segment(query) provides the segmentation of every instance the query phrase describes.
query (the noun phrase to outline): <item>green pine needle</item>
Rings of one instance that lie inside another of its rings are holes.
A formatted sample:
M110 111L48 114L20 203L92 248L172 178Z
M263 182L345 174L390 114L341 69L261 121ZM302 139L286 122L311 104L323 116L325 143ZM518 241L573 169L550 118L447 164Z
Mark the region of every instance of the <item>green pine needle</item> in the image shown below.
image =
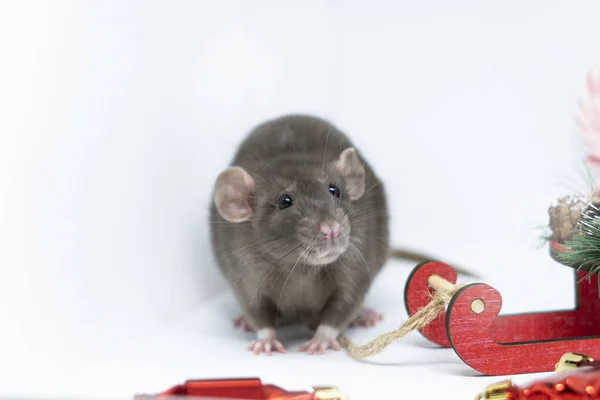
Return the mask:
M549 226L547 225L541 225L536 227L536 229L540 232L538 236L538 243L537 248L540 249L546 246L553 238L553 234Z
M568 248L568 251L560 253L559 257L562 262L567 265L575 268L579 271L581 270L589 272L590 275L600 273L600 222L597 217L585 223L587 233L574 232L571 240L565 242L564 247Z

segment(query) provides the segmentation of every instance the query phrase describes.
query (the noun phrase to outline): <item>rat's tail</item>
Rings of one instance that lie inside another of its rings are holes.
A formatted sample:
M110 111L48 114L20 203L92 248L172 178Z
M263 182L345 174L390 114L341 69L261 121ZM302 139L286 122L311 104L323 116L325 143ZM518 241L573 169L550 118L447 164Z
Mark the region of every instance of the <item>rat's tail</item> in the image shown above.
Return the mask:
M428 255L404 249L396 248L390 248L390 258L402 259L411 261L415 261L419 263L427 261L433 261L437 259ZM479 278L479 276L465 269L457 267L451 265L457 272L459 274L468 276L476 278Z

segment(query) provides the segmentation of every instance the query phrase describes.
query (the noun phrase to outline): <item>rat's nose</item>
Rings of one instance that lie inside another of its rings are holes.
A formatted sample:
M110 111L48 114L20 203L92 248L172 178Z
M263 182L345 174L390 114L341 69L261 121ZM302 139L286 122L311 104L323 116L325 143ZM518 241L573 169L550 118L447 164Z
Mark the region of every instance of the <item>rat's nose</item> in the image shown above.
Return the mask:
M320 229L321 232L323 236L323 238L328 239L336 238L340 233L340 228L341 230L340 224L334 221L329 221L321 224Z

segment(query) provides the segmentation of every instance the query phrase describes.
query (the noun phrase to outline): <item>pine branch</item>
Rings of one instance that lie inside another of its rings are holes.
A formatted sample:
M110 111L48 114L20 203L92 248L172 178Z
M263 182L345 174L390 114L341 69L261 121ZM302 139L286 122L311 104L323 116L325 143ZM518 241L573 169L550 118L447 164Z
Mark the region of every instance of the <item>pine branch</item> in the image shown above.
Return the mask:
M563 244L568 250L559 254L559 258L564 264L575 268L579 271L586 271L590 274L595 274L600 273L600 218L596 217L592 218L587 218L587 221L580 221L579 229L574 230L572 238Z

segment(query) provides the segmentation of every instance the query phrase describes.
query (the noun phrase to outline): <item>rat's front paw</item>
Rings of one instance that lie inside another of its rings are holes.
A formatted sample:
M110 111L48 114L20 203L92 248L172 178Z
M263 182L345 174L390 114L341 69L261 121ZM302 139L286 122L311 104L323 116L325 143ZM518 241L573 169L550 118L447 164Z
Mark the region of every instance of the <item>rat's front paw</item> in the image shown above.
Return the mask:
M241 315L235 319L234 320L234 326L240 329L245 332L252 332L253 330L247 322L244 316L242 315Z
M383 315L379 313L375 310L371 308L364 307L361 311L360 315L349 325L352 327L358 326L365 327L373 327L377 325L377 323L383 320Z
M339 332L337 329L324 325L320 325L317 330L312 339L300 346L299 351L304 352L304 350L308 354L323 354L328 349L332 349L336 351L342 350L337 338Z
M253 353L257 355L264 352L267 355L271 355L273 350L283 353L285 352L285 349L281 342L273 338L274 339L257 340L253 341L248 347L248 350L252 351Z
M257 340L253 341L248 347L248 350L252 352L257 355L263 352L268 355L271 355L273 350L283 353L285 352L285 349L281 342L278 341L276 337L276 331L271 328L265 328L259 330L257 334Z

